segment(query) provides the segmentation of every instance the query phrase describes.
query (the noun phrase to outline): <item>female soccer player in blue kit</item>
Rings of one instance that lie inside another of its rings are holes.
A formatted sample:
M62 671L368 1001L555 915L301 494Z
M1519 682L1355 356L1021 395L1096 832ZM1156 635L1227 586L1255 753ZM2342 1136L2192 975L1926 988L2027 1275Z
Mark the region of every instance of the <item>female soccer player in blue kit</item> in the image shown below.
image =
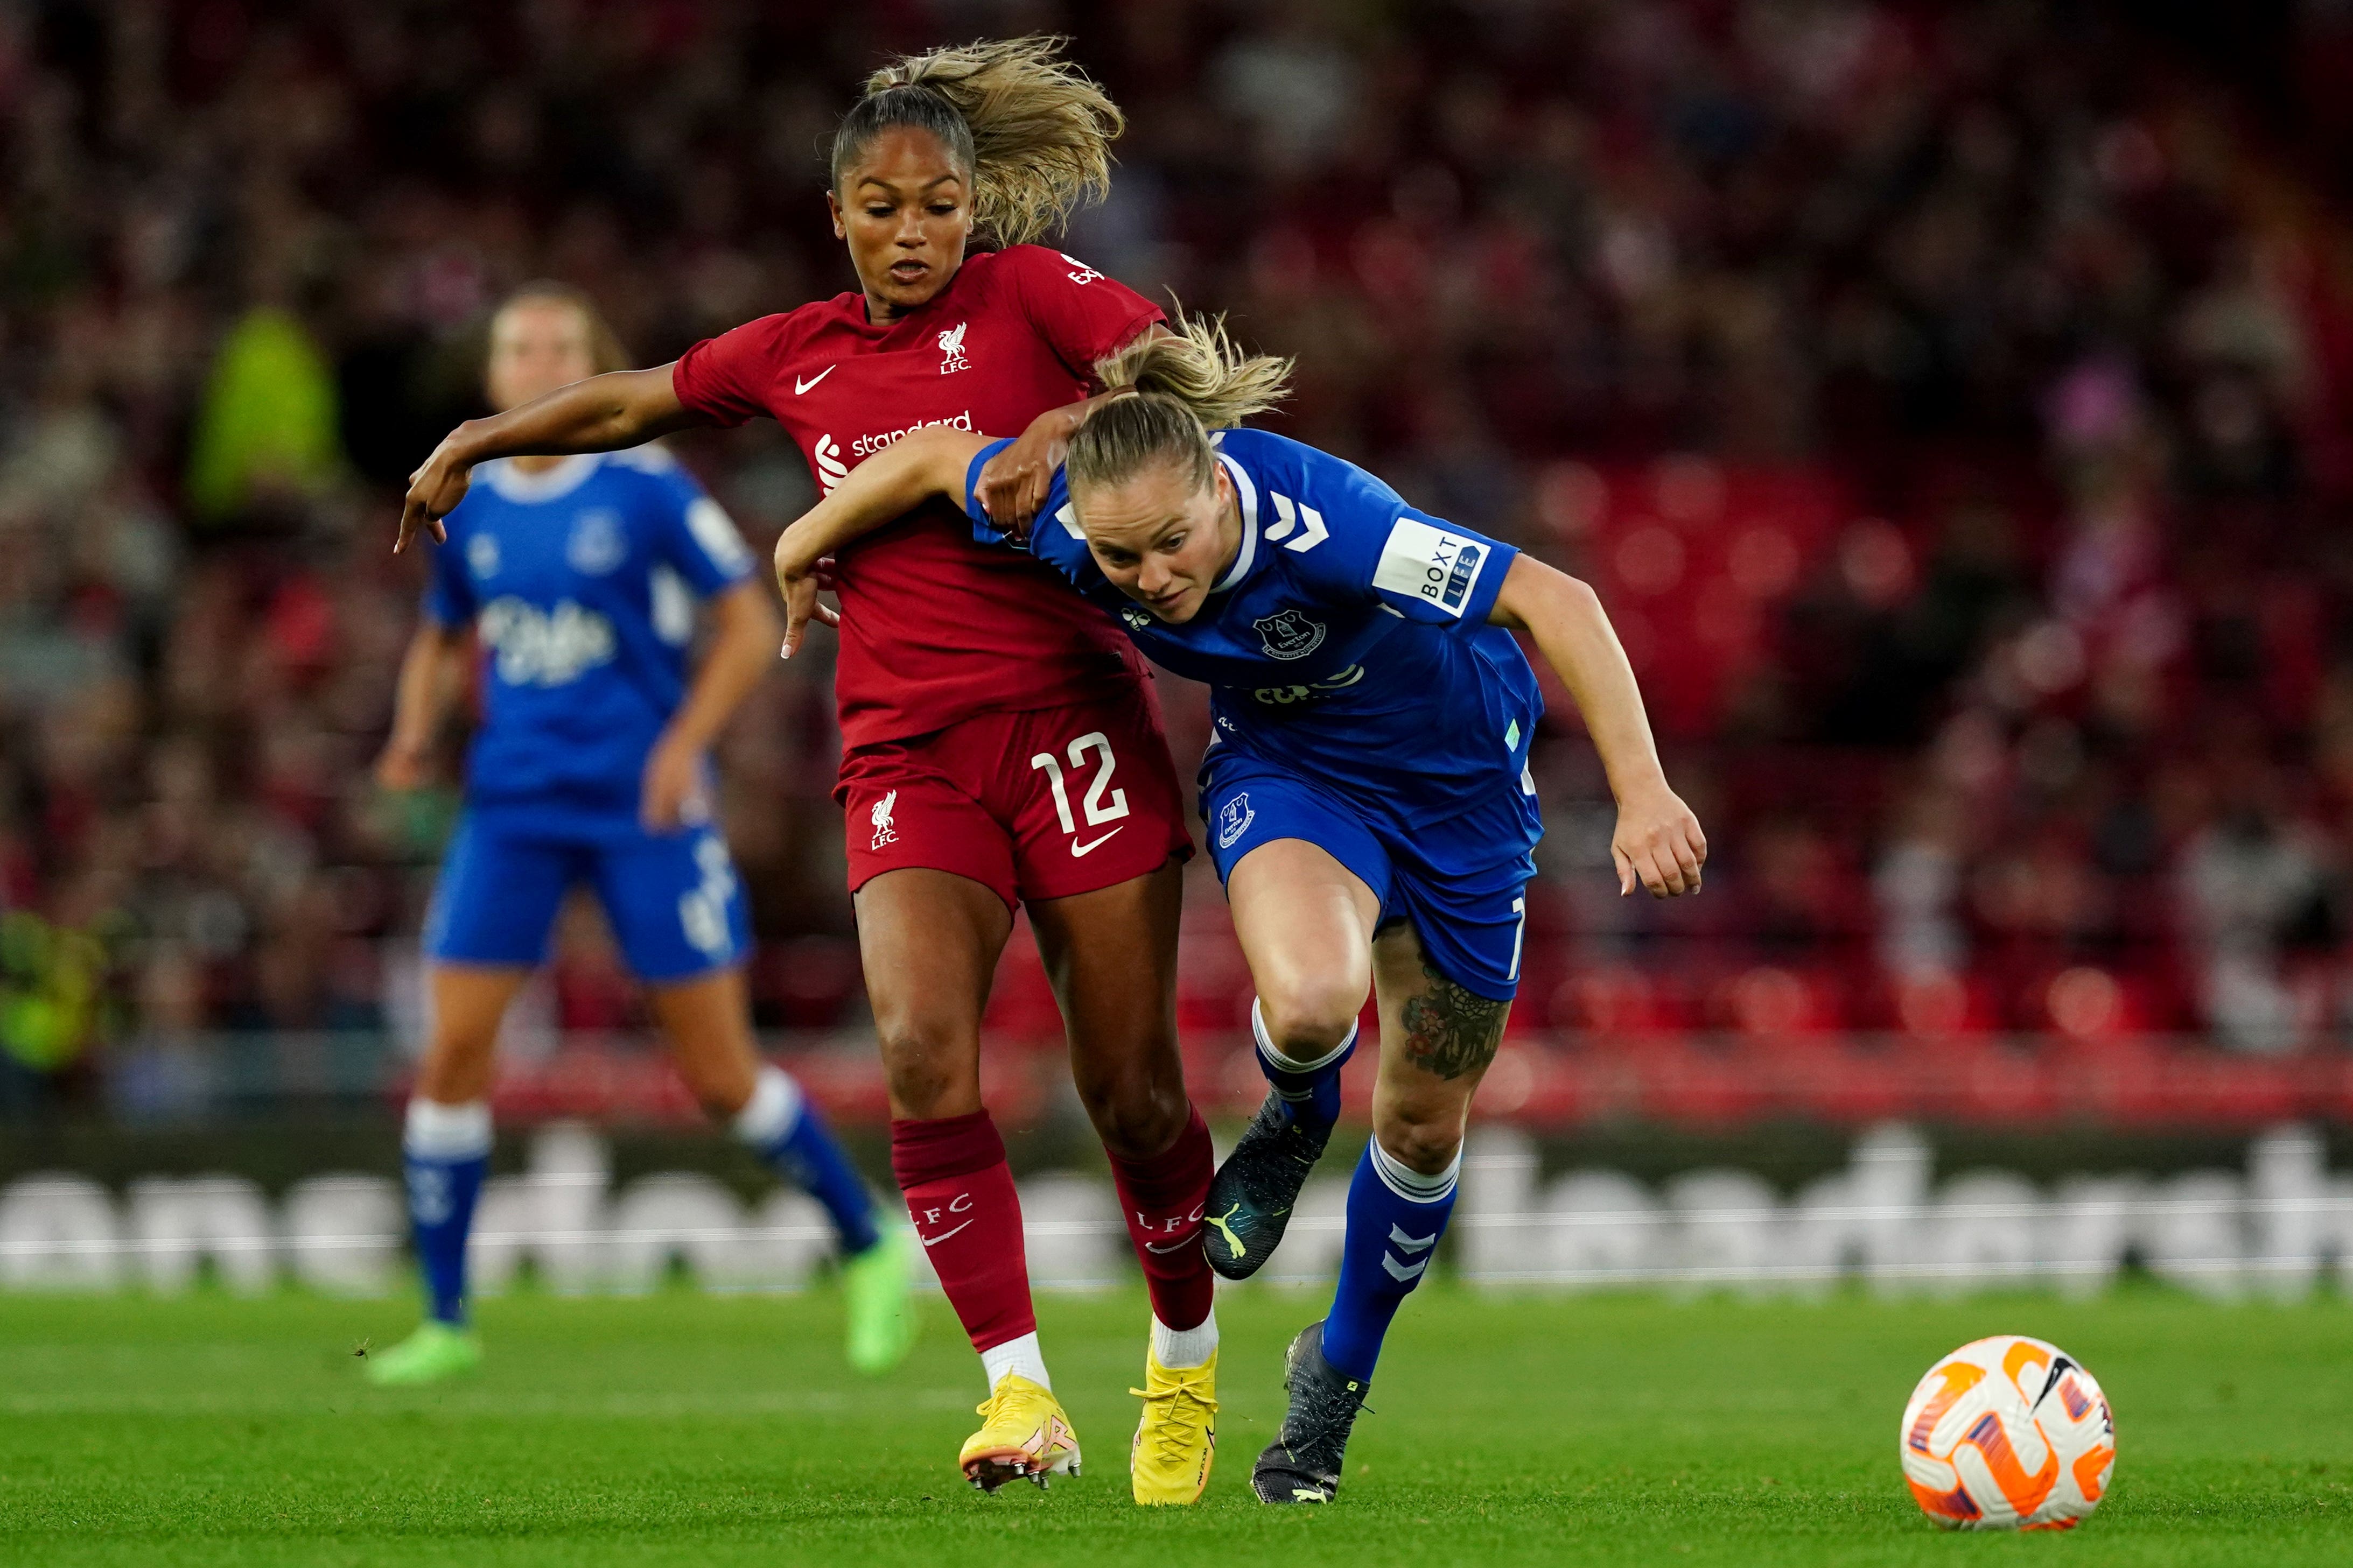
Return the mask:
M413 790L429 779L436 736L480 648L483 717L468 764L466 811L448 849L426 926L433 1027L406 1118L403 1163L429 1317L413 1335L367 1363L370 1378L382 1384L424 1384L473 1367L481 1353L464 1310L466 1241L491 1144L489 1089L493 1045L505 1009L542 961L558 904L575 882L591 884L698 1100L827 1209L839 1235L852 1363L880 1372L904 1355L914 1324L905 1302L912 1250L903 1226L879 1222L866 1185L791 1078L756 1057L741 971L749 936L744 893L711 815L706 752L725 721L767 668L777 622L732 521L664 452L651 446L612 455L514 458L481 467L478 485L448 518L448 547L435 553L422 622L402 667L394 728L377 773L386 787ZM584 294L544 283L520 291L494 317L486 381L492 403L509 408L597 373L627 368L617 343ZM714 631L699 668L688 669L699 600L707 604Z
M1081 428L1026 546L1123 624L1154 661L1213 686L1215 732L1200 770L1200 809L1259 994L1252 1022L1272 1094L1212 1186L1206 1246L1219 1272L1243 1278L1265 1259L1337 1113L1337 1080L1368 988L1377 991L1382 1034L1373 1134L1351 1184L1341 1273L1330 1312L1294 1340L1286 1361L1290 1412L1253 1470L1253 1489L1269 1503L1330 1501L1388 1321L1425 1271L1451 1213L1469 1102L1499 1043L1518 978L1526 884L1541 830L1528 756L1543 701L1512 629L1526 630L1575 696L1620 804L1612 846L1623 893L1639 881L1660 898L1697 890L1707 847L1697 820L1666 784L1630 668L1591 589L1508 546L1421 512L1357 466L1262 430L1204 428L1235 423L1278 397L1288 365L1234 353L1217 329L1198 323L1114 354L1097 367L1103 384L1137 391L1098 402ZM1007 541L973 500L972 476L1003 443L937 430L916 434L865 465L779 540L776 558L792 647L813 612L815 564L848 539L938 493L964 501L978 538Z

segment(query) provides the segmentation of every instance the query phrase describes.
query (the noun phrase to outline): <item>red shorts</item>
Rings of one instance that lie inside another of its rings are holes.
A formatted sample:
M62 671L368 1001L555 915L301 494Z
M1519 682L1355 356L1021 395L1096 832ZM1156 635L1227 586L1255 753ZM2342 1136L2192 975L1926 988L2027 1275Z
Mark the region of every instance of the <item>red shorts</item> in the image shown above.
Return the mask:
M928 735L856 749L845 754L835 799L846 808L849 890L885 871L913 867L947 871L986 884L1009 905L1094 891L1145 875L1192 852L1186 811L1155 703L1147 690L1070 706L976 716Z

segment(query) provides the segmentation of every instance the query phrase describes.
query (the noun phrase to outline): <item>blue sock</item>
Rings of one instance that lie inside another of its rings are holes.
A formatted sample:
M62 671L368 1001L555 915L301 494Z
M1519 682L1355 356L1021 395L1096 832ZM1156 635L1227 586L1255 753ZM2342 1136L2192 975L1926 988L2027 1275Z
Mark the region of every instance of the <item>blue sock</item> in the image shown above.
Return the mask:
M752 1098L735 1118L735 1133L773 1168L816 1198L827 1211L839 1232L843 1256L863 1253L880 1240L871 1193L814 1107L807 1105L793 1079L773 1066L762 1068Z
M487 1102L448 1105L416 1098L408 1106L403 1139L404 1171L414 1242L431 1319L454 1327L466 1322L466 1255L470 1225L487 1170L492 1135Z
M1301 1063L1284 1055L1274 1045L1264 1024L1260 1004L1254 999L1250 1014L1258 1066L1283 1103L1286 1114L1294 1121L1328 1129L1337 1122L1341 1108L1341 1070L1356 1047L1359 1027L1354 1024L1338 1046L1313 1062Z
M1326 1361L1347 1375L1369 1384L1387 1329L1402 1301L1425 1276L1454 1205L1460 1158L1436 1177L1412 1171L1381 1150L1377 1139L1369 1142L1352 1178L1346 1208L1345 1237L1335 1298L1323 1327L1322 1350Z

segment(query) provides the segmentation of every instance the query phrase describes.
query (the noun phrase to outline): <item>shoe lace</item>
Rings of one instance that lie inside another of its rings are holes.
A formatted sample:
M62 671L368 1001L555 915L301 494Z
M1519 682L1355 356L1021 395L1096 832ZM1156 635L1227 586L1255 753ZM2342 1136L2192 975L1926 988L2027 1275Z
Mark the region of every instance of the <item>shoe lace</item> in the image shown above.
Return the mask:
M1130 1394L1144 1399L1149 1439L1156 1449L1156 1458L1170 1463L1184 1460L1189 1446L1189 1434L1194 1427L1207 1425L1219 1406L1218 1401L1188 1384L1178 1383L1155 1391L1131 1387Z
M1357 1415L1372 1413L1369 1406L1338 1390L1311 1384L1306 1388L1293 1390L1296 1396L1281 1428L1280 1441L1293 1453L1314 1453L1334 1444L1344 1447Z

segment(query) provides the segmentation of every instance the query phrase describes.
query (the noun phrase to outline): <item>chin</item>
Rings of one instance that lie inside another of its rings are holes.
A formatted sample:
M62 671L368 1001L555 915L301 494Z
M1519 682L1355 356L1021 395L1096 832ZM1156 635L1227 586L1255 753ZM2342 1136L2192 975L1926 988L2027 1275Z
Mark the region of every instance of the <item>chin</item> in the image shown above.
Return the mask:
M903 310L914 309L929 302L941 289L944 281L934 272L919 283L904 284L887 279L880 293L894 306Z

